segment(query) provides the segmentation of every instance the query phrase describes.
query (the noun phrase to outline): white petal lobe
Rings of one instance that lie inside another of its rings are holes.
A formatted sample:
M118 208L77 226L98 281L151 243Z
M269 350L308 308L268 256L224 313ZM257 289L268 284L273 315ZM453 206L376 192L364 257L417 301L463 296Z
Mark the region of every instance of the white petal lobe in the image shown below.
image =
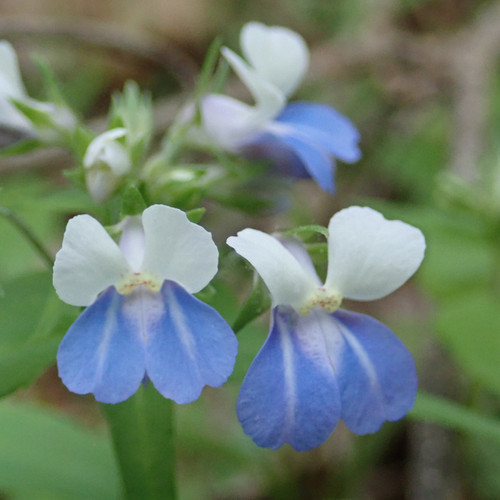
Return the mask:
M420 230L401 221L388 221L379 213L367 207L350 207L335 214L329 222L329 258L327 279L325 285L325 289L334 289L346 298L357 300L372 300L384 297L398 288L411 277L418 268L423 258L425 249L425 239Z
M241 58L236 53L225 47L221 50L223 55L236 73L249 89L256 102L256 106L262 116L262 120L268 120L277 116L285 104L286 100L285 96L280 89L271 82L265 79L252 68Z
M6 41L0 41L0 96L10 97L22 100L26 95L23 83L20 74L17 56L12 46Z
M259 130L262 124L255 108L230 97L220 95L212 94L205 97L201 102L201 106L204 130L211 140L221 147L229 151L237 151L238 147L249 141Z
M170 280L179 284L190 293L196 293L208 284L217 271L218 263L218 250L212 239L211 234L202 227L189 221L185 213L180 210L162 205L153 205L145 210L142 217L145 236L145 253L142 268L142 272L150 272L162 280Z
M266 284L270 292L275 305L288 305L299 309L316 288L314 279L299 263L291 253L275 238L267 234L257 230L247 228L239 232L236 237L228 238L227 243L240 255L249 261L255 268Z
M125 258L114 241L99 222L89 215L79 215L69 221L64 235L62 247L57 254L54 265L53 282L57 293L62 300L69 304L79 306L87 306L93 303L99 293L108 287L117 283L130 270Z
M303 78L309 63L309 54L307 46L302 37L295 32L286 28L275 26L269 27L257 22L252 22L245 25L241 31L240 44L245 57L255 69L258 74L266 80L276 86L287 96L291 95Z

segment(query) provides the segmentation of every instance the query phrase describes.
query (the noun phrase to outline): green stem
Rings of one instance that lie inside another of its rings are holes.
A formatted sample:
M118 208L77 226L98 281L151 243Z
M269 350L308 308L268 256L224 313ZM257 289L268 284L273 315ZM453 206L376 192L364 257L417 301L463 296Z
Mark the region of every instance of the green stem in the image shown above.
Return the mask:
M419 391L414 408L408 414L409 418L433 423L458 431L484 437L491 440L500 442L500 421L490 416L484 415L461 405L453 401Z
M41 257L47 264L51 269L53 266L53 260L51 256L31 230L17 214L11 210L5 207L0 206L0 214L6 217L16 228L33 246L37 251Z
M122 478L124 490L126 500L176 500L174 433L174 413L173 402L162 397L150 383L147 387L141 386L135 395L123 403L101 405L110 426L111 434Z

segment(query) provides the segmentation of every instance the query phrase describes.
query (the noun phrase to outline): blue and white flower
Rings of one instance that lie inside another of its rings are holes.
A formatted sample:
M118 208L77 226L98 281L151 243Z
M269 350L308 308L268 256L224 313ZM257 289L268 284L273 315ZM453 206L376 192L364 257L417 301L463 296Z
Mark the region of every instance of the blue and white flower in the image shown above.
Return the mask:
M59 137L59 130L72 130L76 124L76 119L68 108L48 102L43 102L33 99L27 95L21 76L16 52L9 42L2 40L0 44L0 126L19 131L28 135L34 135L47 142L55 142ZM13 104L12 100L20 102L41 116L44 116L44 120L52 125L40 127L33 123Z
M253 229L245 229L229 239L228 244L253 265L268 287L273 301L272 322L269 336L250 368L243 383L237 405L238 416L245 432L260 446L276 449L287 441L298 451L307 450L324 443L341 418L350 430L357 434L374 433L386 420L394 421L403 417L413 406L417 385L415 365L410 354L398 338L385 326L369 316L340 309L342 298L365 301L384 297L402 285L419 267L424 255L425 239L419 230L400 221L389 221L371 208L351 207L335 214L329 222L328 265L326 281L322 284L303 245L294 240L282 240Z
M93 393L98 402L117 403L133 396L143 380L150 380L162 395L179 403L187 403L197 399L205 385L220 387L233 370L237 349L237 340L230 327L215 310L192 295L206 286L217 271L218 252L210 234L200 226L190 222L181 210L161 205L153 205L140 215L124 219L119 246L114 241L100 223L89 215L78 215L68 222L61 249L56 255L53 280L58 296L68 304L87 307L70 328L60 345L57 356L59 374L66 387L78 394Z
M240 43L243 53L249 64L228 48L223 48L222 53L233 69L249 89L255 101L255 105L251 106L228 96L212 94L202 98L201 105L203 130L210 140L222 149L235 153L242 153L252 158L269 160L279 172L296 177L311 177L327 192L334 192L333 170L335 157L349 163L357 161L361 155L358 147L359 133L349 120L331 107L316 103L297 102L287 105L287 99L295 90L306 73L309 61L308 49L301 36L285 27L268 27L255 21L245 25L241 32Z

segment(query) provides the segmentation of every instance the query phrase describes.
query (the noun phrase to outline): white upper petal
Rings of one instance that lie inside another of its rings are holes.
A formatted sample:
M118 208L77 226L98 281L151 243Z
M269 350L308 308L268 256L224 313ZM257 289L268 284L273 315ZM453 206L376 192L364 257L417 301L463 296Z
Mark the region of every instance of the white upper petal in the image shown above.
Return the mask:
M22 99L26 94L20 73L17 56L13 48L9 42L4 40L0 42L0 96L10 97L18 99Z
M150 272L161 279L175 281L191 293L195 293L205 287L217 272L218 262L218 250L212 239L211 234L202 227L189 221L185 213L180 210L162 205L153 205L145 210L142 217L145 236L145 253L141 271Z
M252 68L240 57L225 46L222 50L223 55L236 73L249 89L256 102L256 106L260 114L266 117L266 121L271 119L278 115L286 103L286 98L283 92L274 83L267 80Z
M107 131L96 137L89 145L86 151L83 161L84 167L88 169L101 162L108 166L115 176L121 176L127 173L131 167L131 161L124 147L115 140L127 134L125 128L116 128Z
M220 95L212 94L203 98L201 102L201 107L204 131L215 144L224 149L230 151L236 151L238 147L246 143L257 134L264 124L256 112L255 108L230 97Z
M237 233L236 237L229 237L227 243L239 254L250 262L260 275L268 287L275 305L288 305L299 309L308 298L317 288L314 278L303 268L290 251L272 236L257 230L247 228Z
M259 75L276 86L287 96L291 95L305 75L309 62L309 53L306 43L300 35L293 31L283 27L273 26L269 27L257 22L250 22L243 27L240 37L240 44L244 55Z
M358 300L372 300L384 297L398 288L414 274L423 259L425 248L425 239L420 230L400 221L388 221L379 213L367 207L350 207L335 214L329 222L329 257L328 270L325 288L337 290L343 297Z
M125 258L117 245L99 222L89 215L78 215L70 220L67 225L63 240L62 247L57 254L54 265L53 282L57 293L62 300L68 304L80 306L87 306L93 303L99 293L108 287L119 282L122 277L128 273L129 267Z

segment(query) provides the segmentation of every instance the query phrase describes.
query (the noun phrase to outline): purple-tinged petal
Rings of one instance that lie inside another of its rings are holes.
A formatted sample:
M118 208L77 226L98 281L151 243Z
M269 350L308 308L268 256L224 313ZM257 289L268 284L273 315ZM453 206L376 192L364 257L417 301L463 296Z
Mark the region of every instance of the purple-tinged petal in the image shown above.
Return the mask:
M323 104L302 102L295 102L288 105L276 119L276 123L288 126L284 131L284 135L292 135L297 138L301 138L305 141L315 143L317 147L325 150L339 159L349 163L358 161L361 155L358 145L360 138L359 132L349 119L331 107Z
M237 405L237 413L244 430L259 446L276 449L288 441L296 451L304 451L320 445L326 440L337 424L340 413L339 391L331 362L328 356L323 333L315 314L304 317L300 316L288 307L276 307L273 311L273 320L269 337L253 362L243 382Z
M295 178L310 178L310 175L304 167L303 163L292 148L285 141L282 137L266 132L258 135L254 140L247 144L242 148L243 154L249 159L269 162L272 166L275 173Z
M205 385L220 387L233 371L237 350L237 339L229 326L216 311L187 292L179 285L173 282L166 281L159 295L166 307L148 329L148 336L146 344L146 364L148 377L160 393L180 404L188 403L197 399Z
M278 237L279 241L293 256L317 287L322 287L323 285L319 277L309 254L304 245L300 239L291 237L286 238Z
M93 393L97 401L108 403L117 403L125 400L136 392L145 374L144 349L142 340L134 322L130 322L130 310L136 308L139 294L135 293L128 296L122 296L112 287L101 294L97 300L83 312L71 327L60 344L57 356L59 375L70 391L80 394Z
M400 340L383 324L369 316L339 309L329 317L333 320L330 339L335 339L335 367L342 400L342 419L350 430L357 434L373 433L378 430L385 421L395 421L400 419L413 407L417 388L417 378L415 366L412 356ZM342 337L342 346L339 345L338 335Z
M318 144L313 141L305 140L290 135L282 136L283 140L298 157L302 162L304 167L310 175L319 185L324 191L333 194L335 190L334 185L334 160L325 149L318 147Z

